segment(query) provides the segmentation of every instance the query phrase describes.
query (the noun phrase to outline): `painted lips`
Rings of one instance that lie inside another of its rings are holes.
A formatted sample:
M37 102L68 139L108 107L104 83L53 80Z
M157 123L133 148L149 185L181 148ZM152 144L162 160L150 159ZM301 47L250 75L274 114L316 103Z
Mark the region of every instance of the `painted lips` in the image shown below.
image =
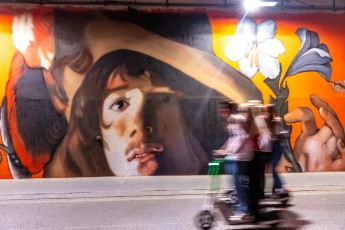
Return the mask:
M153 143L142 145L144 146L140 148L134 149L130 155L127 159L129 162L135 159L137 159L140 161L146 161L154 157L153 154L156 153L161 152L163 151L163 147L161 145Z

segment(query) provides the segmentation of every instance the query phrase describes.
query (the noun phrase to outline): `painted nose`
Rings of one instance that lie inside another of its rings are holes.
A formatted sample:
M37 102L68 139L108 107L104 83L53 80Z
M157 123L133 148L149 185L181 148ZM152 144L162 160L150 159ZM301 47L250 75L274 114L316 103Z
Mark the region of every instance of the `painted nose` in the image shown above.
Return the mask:
M152 135L154 131L152 127L150 126L145 126L139 130L138 128L131 131L129 135L131 139L135 139L142 140L152 137Z

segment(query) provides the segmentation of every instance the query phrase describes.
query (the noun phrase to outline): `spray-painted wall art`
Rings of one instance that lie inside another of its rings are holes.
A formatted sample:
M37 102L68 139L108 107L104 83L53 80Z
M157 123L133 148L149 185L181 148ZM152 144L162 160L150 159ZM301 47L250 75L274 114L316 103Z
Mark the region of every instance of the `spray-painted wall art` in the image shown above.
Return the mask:
M230 15L220 11L151 11L42 8L7 10L0 17L0 36L1 134L2 138L0 176L7 178L161 175L187 175L206 174L212 151L221 147L229 135L224 128L224 120L217 115L218 103L225 100L244 102L253 99L276 105L276 115L284 117L287 129L291 131L288 147L281 160L280 171L341 171L345 169L343 120L341 120L344 85L342 78L344 54L344 46L341 41L342 33L340 22L344 19L345 14L312 13L308 15L275 14L242 16L238 13ZM336 22L330 25L325 19Z

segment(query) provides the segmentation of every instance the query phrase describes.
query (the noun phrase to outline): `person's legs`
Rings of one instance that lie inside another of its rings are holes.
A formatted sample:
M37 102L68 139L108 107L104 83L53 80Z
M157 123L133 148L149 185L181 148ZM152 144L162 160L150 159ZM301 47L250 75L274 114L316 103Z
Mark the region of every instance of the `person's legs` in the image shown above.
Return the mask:
M280 177L277 172L276 169L282 154L282 148L279 140L277 140L273 142L272 153L271 161L272 171L273 181L272 194L274 194L276 189L282 189L282 183Z
M234 176L236 191L238 198L239 202L239 206L238 211L242 211L243 212L248 213L250 208L249 209L250 204L249 199L249 168L249 162L243 161L239 161L237 162L236 163L236 170Z
M259 176L259 189L258 191L259 195L259 199L263 199L264 198L265 190L265 173L266 165L268 162L270 158L271 153L269 152L259 152L259 160L258 160L259 165L258 172L257 172Z
M234 175L234 173L236 169L237 165L236 167L236 163L235 161L226 159L224 163L225 163L225 173L229 175Z
M237 161L239 162L236 162L236 167L233 167L237 170L234 170L234 175L235 187L238 198L239 204L238 211L246 212L247 214L248 210L248 176L246 179L246 175L243 174L243 168L244 166L242 162L241 161Z
M260 173L259 175L260 168L260 164L259 154L262 152L255 151L254 154L254 158L250 163L249 161L250 166L249 183L249 211L257 220L259 217L259 191L258 193L260 186Z

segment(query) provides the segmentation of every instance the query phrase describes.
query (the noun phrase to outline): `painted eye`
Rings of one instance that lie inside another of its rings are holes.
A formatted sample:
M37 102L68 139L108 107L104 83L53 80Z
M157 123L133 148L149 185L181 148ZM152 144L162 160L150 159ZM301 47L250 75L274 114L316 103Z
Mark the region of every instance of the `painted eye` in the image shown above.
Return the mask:
M123 99L119 100L118 100L111 104L112 105L108 108L111 110L117 112L123 111L130 105L129 102Z

